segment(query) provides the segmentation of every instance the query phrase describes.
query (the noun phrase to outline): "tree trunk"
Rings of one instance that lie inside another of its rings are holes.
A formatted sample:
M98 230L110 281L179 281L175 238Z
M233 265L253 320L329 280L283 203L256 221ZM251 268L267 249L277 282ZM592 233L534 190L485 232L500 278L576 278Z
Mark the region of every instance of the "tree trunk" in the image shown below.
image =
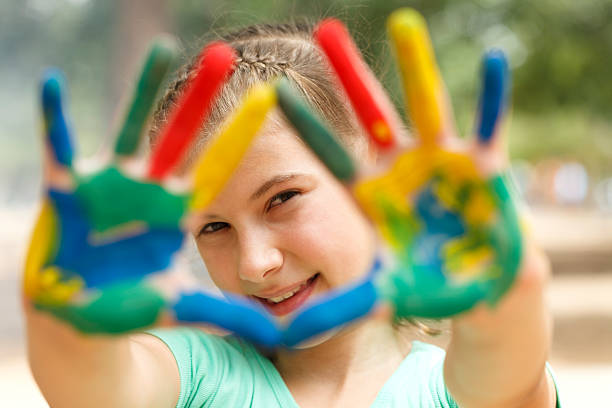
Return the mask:
M170 28L168 7L167 0L115 0L114 13L115 29L112 40L113 48L111 52L112 58L110 62L110 85L107 102L108 110L113 129L117 129L117 122L123 119L122 115L131 97L132 91L143 63L151 41L158 34L168 32Z

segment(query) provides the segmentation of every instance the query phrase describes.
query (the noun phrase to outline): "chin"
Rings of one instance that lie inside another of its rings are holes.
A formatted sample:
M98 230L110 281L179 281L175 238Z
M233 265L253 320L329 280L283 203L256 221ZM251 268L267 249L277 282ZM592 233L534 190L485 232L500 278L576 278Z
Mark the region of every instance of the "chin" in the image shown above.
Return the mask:
M309 349L320 345L331 339L337 335L342 329L342 327L339 327L332 329L303 341L292 347L293 349L300 350Z

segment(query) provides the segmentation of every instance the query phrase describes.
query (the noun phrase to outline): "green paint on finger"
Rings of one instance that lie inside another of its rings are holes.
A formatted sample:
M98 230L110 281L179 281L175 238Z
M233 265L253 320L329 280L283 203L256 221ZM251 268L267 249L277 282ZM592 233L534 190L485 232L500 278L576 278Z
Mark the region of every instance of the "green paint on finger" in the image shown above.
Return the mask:
M163 37L154 43L149 53L136 87L134 91L132 102L129 110L126 116L123 127L119 133L115 148L116 155L130 155L134 153L138 147L143 130L159 89L165 76L176 56L176 46L171 38Z
M298 132L300 136L335 176L342 181L348 181L353 178L355 171L354 163L347 152L344 149L335 139L319 118L311 111L286 78L277 82L276 89L278 99L278 103L286 117Z
M503 272L501 278L495 282L495 288L489 292L488 300L490 305L495 305L512 284L518 271L522 257L523 247L522 236L517 213L514 204L513 200L508 190L506 181L502 175L496 175L487 181L491 189L499 207L500 222L492 225L490 233L491 240L490 243L498 254L500 260L499 264Z

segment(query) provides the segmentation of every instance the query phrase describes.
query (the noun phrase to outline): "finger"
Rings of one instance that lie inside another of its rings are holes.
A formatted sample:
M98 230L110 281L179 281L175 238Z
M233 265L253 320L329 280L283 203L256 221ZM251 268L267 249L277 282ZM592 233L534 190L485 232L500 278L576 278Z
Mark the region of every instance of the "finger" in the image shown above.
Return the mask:
M285 116L297 131L300 136L338 179L342 181L350 181L353 177L355 173L355 168L350 156L336 140L320 119L316 117L286 78L284 78L276 84L276 91L279 105Z
M80 303L57 306L45 305L44 308L60 319L67 321L79 331L90 334L101 333L124 333L131 330L140 329L153 325L160 317L167 303L162 295L155 289L140 282L128 281L114 284L97 293L85 303Z
M507 60L503 51L496 49L488 51L483 57L482 64L482 79L483 83L479 103L479 109L477 123L477 139L480 144L487 145L497 132L498 125L503 117L506 110L510 77Z
M283 335L283 344L292 347L306 340L364 316L371 311L377 300L377 293L372 280L368 280L353 287L347 288L337 292L332 292L299 314L291 323Z
M54 255L56 248L56 243L55 243L58 221L52 205L48 200L44 200L40 213L33 230L25 261L23 288L25 295L30 299L34 299L39 292L40 288L40 273L44 267Z
M444 93L442 83L435 59L431 43L424 19L416 10L405 8L393 12L388 20L388 30L395 52L399 66L403 84L405 100L407 104L408 112L423 144L430 146L436 144L443 130L444 122Z
M130 108L126 116L124 124L119 133L114 152L118 155L132 155L138 147L143 131L156 96L165 76L176 56L176 45L171 37L160 37L152 46L150 50L134 92Z
M186 149L197 134L211 108L214 98L225 80L233 70L236 57L234 50L227 44L216 42L205 47L200 56L199 68L195 76L189 83L187 88L181 96L165 127L163 128L159 137L160 141L154 149L148 172L150 179L161 180L172 170L182 157Z
M267 114L276 103L276 97L273 87L269 84L260 84L251 89L236 112L232 115L217 137L211 143L210 147L206 149L195 165L194 174L194 195L190 206L196 210L204 209L221 190L237 166L264 122Z
M178 301L173 307L178 322L206 322L235 333L258 344L269 347L274 347L280 344L280 333L273 321L255 306L248 301L234 297L229 297L229 301L212 297L200 292L201 293L182 293Z
M47 70L42 77L41 86L41 94L43 114L43 118L47 140L51 149L52 159L59 164L69 167L72 165L73 153L73 148L69 126L65 117L63 104L65 83L62 72L53 68Z
M326 19L319 24L315 30L314 37L327 57L351 102L353 108L375 145L384 150L392 148L396 143L401 123L391 103L386 96L383 89L362 59L357 47L352 40L347 30L340 21L333 19Z

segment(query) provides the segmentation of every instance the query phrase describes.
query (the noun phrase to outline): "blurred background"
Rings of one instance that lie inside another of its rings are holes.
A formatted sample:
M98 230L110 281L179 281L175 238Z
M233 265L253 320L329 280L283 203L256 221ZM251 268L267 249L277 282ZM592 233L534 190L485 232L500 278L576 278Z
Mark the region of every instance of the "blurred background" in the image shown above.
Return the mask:
M186 57L197 51L213 33L252 23L304 18L314 21L327 16L337 16L347 23L364 54L397 103L402 106L397 77L385 36L385 18L396 8L407 5L420 10L427 18L440 66L453 99L458 127L465 136L471 133L478 92L478 66L483 49L495 46L507 50L513 69L513 118L508 132L514 179L529 209L534 236L551 258L554 276L549 289L550 303L556 325L551 358L565 407L600 406L612 381L612 107L612 0L424 0L420 1L338 0L285 1L277 0L3 0L0 4L0 236L0 306L4 311L0 320L0 406L47 407L33 382L25 360L23 325L19 302L19 278L27 238L35 216L40 189L40 132L37 79L48 65L63 68L70 84L70 108L82 155L92 154L100 144L108 143L152 35L167 31L179 37Z

